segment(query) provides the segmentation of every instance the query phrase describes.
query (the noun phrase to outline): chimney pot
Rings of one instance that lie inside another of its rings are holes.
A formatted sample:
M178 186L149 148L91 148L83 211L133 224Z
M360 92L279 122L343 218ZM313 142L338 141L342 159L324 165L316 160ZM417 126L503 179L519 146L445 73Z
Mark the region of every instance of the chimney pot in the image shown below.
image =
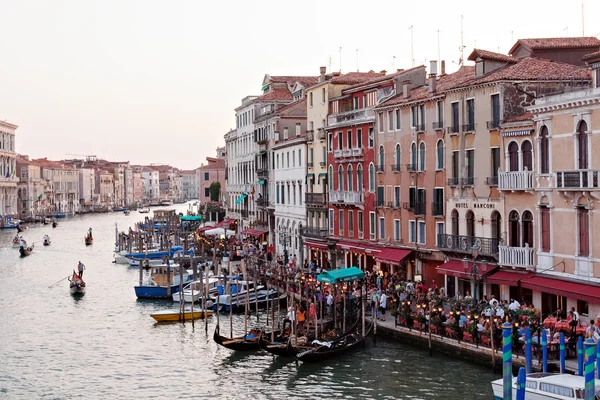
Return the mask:
M387 72L386 70L381 70L380 73L385 75Z
M435 76L436 74L437 76L437 62L436 60L432 60L431 62L430 60L430 74Z
M321 66L320 69L320 75L325 75L326 73L326 68L325 66Z
M409 84L405 82L403 84L403 96L405 99L409 97L410 93Z
M445 60L441 60L441 75L445 75L446 74L445 69Z

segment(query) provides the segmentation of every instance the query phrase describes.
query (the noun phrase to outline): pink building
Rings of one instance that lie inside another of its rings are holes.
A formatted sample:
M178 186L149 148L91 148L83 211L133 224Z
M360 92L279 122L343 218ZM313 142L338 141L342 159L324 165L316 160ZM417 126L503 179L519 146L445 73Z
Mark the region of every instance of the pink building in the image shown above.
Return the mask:
M202 202L206 202L210 201L210 194L209 190L210 186L213 182L219 182L221 186L221 193L223 193L225 189L225 173L226 165L225 167L226 152L224 147L217 148L217 157L207 157L206 159L207 163L200 166L199 170L200 174L199 193L199 197Z

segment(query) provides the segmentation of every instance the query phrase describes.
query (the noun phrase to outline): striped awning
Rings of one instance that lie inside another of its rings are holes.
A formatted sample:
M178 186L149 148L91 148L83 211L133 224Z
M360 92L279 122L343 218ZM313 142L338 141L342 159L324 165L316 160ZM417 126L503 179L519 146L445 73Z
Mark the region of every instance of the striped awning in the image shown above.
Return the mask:
M525 136L530 135L532 132L532 130L520 130L516 131L510 131L504 132L503 131L502 136L506 137Z

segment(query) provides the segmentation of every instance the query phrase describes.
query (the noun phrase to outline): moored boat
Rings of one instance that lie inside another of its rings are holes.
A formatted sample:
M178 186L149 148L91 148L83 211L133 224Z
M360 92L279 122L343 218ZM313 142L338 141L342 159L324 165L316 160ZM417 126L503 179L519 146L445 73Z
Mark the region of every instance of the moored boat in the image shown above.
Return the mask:
M150 211L151 210L147 207L145 207L141 209L140 208L139 213L145 214L143 213L149 213Z
M180 279L179 266L176 264L170 265L170 278L168 272L169 266L162 264L157 266L152 266L151 275L148 280L141 285L135 286L134 288L137 298L152 299L163 299L168 300L172 299L172 294L179 292L179 283ZM184 269L183 274L183 283L184 285L192 281L193 277L194 276ZM169 284L169 279L172 279L170 286Z
M526 376L525 398L528 400L554 400L577 399L584 399L585 377L569 374L547 373L541 373L533 373ZM503 400L503 379L501 378L491 382L495 400ZM595 385L596 389L595 398L600 398L600 379L595 379ZM517 379L513 378L512 388L513 392L513 399L517 398L516 394L517 386Z
M153 313L151 316L153 318L158 322L166 322L181 321L182 319L185 321L200 319L203 319L212 316L213 311L209 310L195 310L187 309L182 312L179 310L166 310Z
M219 325L217 325L214 332L213 337L214 341L218 344L229 349L239 351L249 351L259 349L258 343L258 339L260 335L261 331L260 329L251 329L247 335L235 338L230 338L220 335L219 330Z
M23 238L19 236L15 236L12 241L12 247L15 248L20 248L23 244L26 245L27 243Z
M93 238L88 236L87 235L84 239L86 246L94 244L93 243Z
M202 299L203 290L204 290L206 286L206 282L205 278L188 283L183 289L183 293L179 292L173 294L173 301L180 302L183 295L183 300L187 303L196 302L200 302ZM212 277L209 277L209 295L217 292L217 285L220 279ZM213 300L208 300L207 308L213 307Z
M123 211L124 215L128 216L126 215L130 215L130 210L126 209Z
M54 221L52 223L52 227L55 228L58 226L58 222Z

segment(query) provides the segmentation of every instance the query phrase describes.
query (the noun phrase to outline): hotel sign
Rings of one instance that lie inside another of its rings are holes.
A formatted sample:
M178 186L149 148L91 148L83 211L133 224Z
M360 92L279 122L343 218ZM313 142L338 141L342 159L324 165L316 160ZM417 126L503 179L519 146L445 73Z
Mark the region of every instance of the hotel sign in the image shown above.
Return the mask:
M471 204L464 202L460 203L456 203L454 208L464 208L485 209L495 209L496 207L496 203L492 202L474 202Z

